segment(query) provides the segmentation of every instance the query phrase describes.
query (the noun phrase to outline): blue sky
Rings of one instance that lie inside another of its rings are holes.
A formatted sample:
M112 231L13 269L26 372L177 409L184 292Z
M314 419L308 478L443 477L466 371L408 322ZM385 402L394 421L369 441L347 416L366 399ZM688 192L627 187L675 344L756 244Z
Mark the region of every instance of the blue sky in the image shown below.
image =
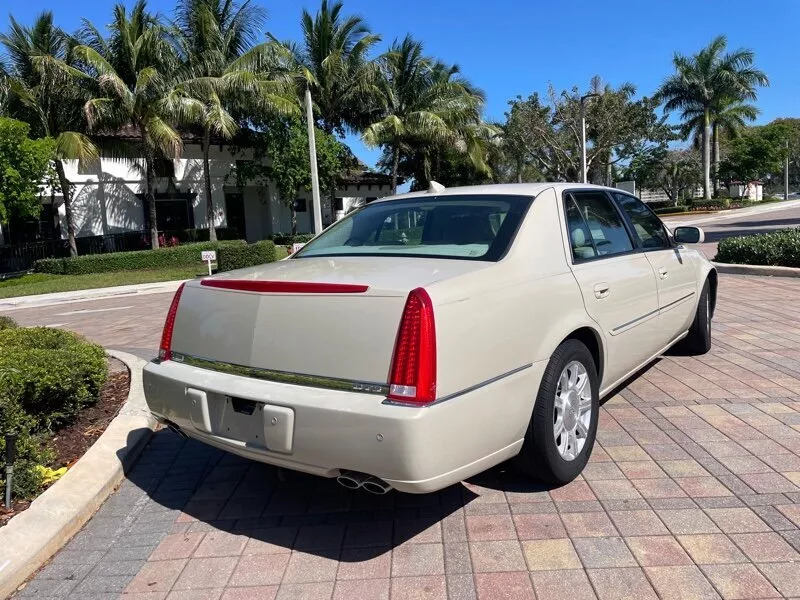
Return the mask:
M424 42L428 53L461 66L463 73L487 93L486 118L501 119L511 97L546 91L549 82L558 88L587 87L592 76L598 75L615 86L627 80L635 84L640 94L650 95L670 72L673 52L694 53L717 34L727 34L730 47L749 47L756 52L757 65L768 74L772 85L759 93L760 123L784 116L800 116L800 78L797 24L800 20L800 3L796 0L602 0L543 1L539 0L407 0L391 2L386 0L345 0L345 12L362 15L374 31L384 36L380 49L409 32ZM11 12L21 22L30 22L41 10L53 10L59 25L68 30L76 29L84 15L99 26L110 21L111 0L81 0L69 2L50 0L0 0L0 15ZM302 7L315 11L318 1L256 0L269 11L267 29L281 39L299 38L299 19ZM356 139L347 140L360 157L372 166L380 153L366 150ZM173 0L149 0L150 9L172 16Z

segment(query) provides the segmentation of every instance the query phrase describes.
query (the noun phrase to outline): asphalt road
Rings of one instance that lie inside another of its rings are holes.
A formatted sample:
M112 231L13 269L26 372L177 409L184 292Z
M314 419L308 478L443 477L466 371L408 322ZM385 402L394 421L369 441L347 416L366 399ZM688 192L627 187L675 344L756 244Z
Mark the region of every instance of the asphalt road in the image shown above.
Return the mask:
M738 210L727 213L712 215L699 215L695 217L684 215L663 218L670 228L680 225L697 225L705 231L705 243L699 246L709 259L713 259L716 254L718 242L722 239L733 236L750 235L781 229L793 227L800 227L800 201L792 200L786 203L779 203Z

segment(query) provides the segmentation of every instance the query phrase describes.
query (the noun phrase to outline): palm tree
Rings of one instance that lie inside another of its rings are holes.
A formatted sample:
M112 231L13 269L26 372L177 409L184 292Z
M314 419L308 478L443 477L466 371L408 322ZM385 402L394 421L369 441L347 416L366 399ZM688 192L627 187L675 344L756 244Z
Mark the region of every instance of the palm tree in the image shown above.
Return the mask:
M53 23L52 12L42 12L31 27L24 27L11 16L9 33L0 35L0 42L5 48L10 61L5 86L9 113L32 124L36 135L55 138L55 168L64 202L69 250L72 256L77 255L71 184L65 175L64 160L90 160L98 158L97 148L81 130L85 124L80 114L79 106L86 90L79 81L83 75L69 63L73 40Z
M337 1L330 5L327 0L322 0L320 8L314 17L304 9L301 20L303 43L293 47L297 64L304 74L305 84L310 88L320 120L319 126L328 133L343 133L344 129L361 130L367 119L368 105L372 105L376 91L374 65L368 58L369 51L381 39L379 35L371 34L367 24L358 16L342 16L342 2Z
M181 136L172 124L174 115L170 112L168 98L173 87L172 76L177 72L179 64L173 47L169 41L166 29L155 16L147 12L145 0L138 0L129 14L121 3L115 6L110 38L106 41L90 23L85 24L83 35L86 42L74 49L74 56L88 71L97 76L100 94L86 103L85 112L92 129L115 133L123 128L132 127L138 135L138 155L143 161L145 176L145 202L149 217L151 246L155 249L159 247L155 195L155 163L158 158L177 158L182 150ZM120 148L126 155L130 155L128 149Z
M711 128L714 110L719 107L722 99L726 98L741 102L756 100L756 87L769 84L767 76L753 66L754 54L750 49L739 49L726 53L727 41L725 36L717 36L708 46L691 56L686 56L676 53L673 60L676 72L663 83L658 92L658 98L664 100L664 111L681 110L690 118L702 114L703 167L704 195L707 200L711 197Z
M738 136L746 126L746 122L751 122L755 120L760 112L758 108L751 104L735 98L725 97L720 97L712 108L711 113L711 159L714 193L717 193L719 167L720 161L720 137L734 138ZM695 109L686 109L681 113L682 124L679 130L679 134L684 140L692 136L695 147L702 149L702 134L704 127L704 113Z
M457 74L459 69L424 56L422 44L407 35L401 42L395 41L390 49L379 60L381 71L380 85L384 106L377 118L365 129L362 138L368 146L384 146L391 158L392 190L396 192L401 154L409 151L415 146L453 144L468 152L477 164L481 159L480 142L485 139L485 125L481 124L480 114L484 99L482 93Z
M199 126L202 130L203 170L210 241L216 241L209 157L212 135L230 140L239 129L232 112L261 113L299 114L298 103L288 95L288 85L292 79L278 79L272 68L274 47L270 42L253 46L259 28L265 20L265 12L248 0L239 5L231 0L180 0L177 9L177 45L184 62L184 73L169 99L184 123Z

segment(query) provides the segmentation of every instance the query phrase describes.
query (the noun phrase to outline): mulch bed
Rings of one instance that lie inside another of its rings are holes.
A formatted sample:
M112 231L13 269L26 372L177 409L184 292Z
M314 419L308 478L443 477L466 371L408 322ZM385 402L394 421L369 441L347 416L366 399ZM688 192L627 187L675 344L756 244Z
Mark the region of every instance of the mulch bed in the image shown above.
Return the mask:
M109 373L107 381L101 390L100 397L97 403L83 410L76 421L56 431L49 441L57 457L49 467L56 469L64 466L71 467L92 445L100 436L119 411L127 398L130 384L130 375L126 366L119 360L109 357L108 362ZM5 506L0 507L0 527L4 525L16 514L28 508L30 501L13 502L13 509L9 511Z

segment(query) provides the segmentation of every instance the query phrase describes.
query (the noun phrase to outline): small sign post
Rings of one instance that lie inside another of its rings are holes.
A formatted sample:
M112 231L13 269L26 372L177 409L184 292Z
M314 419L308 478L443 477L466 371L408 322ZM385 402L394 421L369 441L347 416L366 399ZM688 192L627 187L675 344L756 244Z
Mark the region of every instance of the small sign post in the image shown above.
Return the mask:
M305 246L305 243L293 243L292 246L292 254L294 254Z
M203 261L207 262L208 268L208 273L210 277L212 274L212 267L211 265L212 261L216 261L216 252L212 250L207 251L202 251L201 256Z

